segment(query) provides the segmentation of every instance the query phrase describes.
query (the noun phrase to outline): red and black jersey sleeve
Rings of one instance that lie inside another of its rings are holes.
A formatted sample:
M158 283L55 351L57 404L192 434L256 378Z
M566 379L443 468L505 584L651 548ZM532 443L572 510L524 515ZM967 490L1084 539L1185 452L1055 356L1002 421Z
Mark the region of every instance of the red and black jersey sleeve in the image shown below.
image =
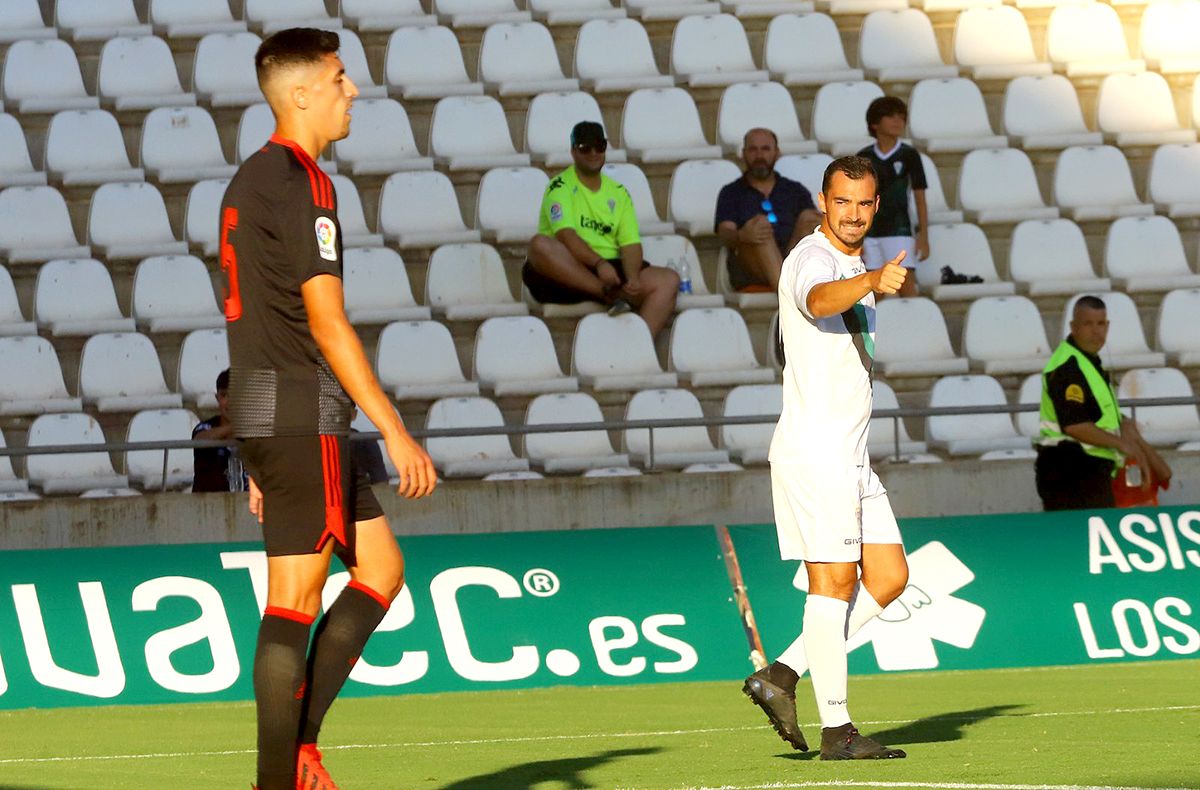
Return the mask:
M303 177L295 179L298 188L283 196L286 204L280 214L281 237L287 259L292 262L298 285L319 274L329 274L342 277L342 242L340 226L337 217L336 194L331 180L304 151L292 149L292 154L304 171Z

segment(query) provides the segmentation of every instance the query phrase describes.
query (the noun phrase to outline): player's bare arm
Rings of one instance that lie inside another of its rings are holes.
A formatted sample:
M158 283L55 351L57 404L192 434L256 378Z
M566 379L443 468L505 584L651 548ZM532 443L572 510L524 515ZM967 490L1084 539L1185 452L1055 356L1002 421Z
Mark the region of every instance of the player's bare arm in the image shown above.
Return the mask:
M431 460L423 448L411 437L377 381L364 352L360 340L345 315L341 280L333 275L323 274L308 279L301 288L312 336L339 382L354 401L379 429L385 441L387 450L400 476L399 493L408 498L424 497L434 490L437 480Z
M814 286L809 292L806 305L810 314L817 319L839 314L850 308L869 293L894 294L898 292L903 284L908 270L900 264L906 255L902 250L897 256L879 269L863 273L852 278L824 283Z

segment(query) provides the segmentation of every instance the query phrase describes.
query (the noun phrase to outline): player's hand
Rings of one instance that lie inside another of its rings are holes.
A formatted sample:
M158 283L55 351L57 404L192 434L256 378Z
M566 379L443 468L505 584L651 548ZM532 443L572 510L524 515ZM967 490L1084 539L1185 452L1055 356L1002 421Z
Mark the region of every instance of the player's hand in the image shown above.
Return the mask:
M774 231L772 226L765 215L759 214L748 220L738 231L738 238L740 242L747 244L762 244L774 238Z
M906 252L902 250L896 257L884 264L884 266L868 273L868 282L873 292L890 295L896 294L902 287L908 275L908 270L900 264L906 256Z
M916 238L916 256L918 261L924 261L929 257L930 249L927 232L921 231Z
M398 472L400 482L397 490L400 495L411 499L424 497L432 493L437 483L437 476L427 451L406 434L396 440L386 443L388 454Z
M249 509L252 514L256 516L259 523L263 523L263 497L261 491L252 477L249 477Z

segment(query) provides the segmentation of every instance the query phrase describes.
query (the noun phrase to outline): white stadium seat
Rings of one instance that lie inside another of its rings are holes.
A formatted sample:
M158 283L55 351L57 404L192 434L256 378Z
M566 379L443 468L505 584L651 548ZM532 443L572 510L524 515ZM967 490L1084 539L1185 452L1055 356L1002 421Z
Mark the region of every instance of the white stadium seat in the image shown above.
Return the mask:
M1176 289L1165 294L1159 309L1156 336L1159 348L1168 354L1173 362L1178 365L1188 367L1200 365L1200 333L1195 332L1195 318L1200 312L1200 289Z
M476 202L476 226L486 239L501 243L524 243L537 232L538 214L549 178L543 169L531 167L500 167L489 170L480 181Z
M79 499L100 499L124 497L137 496L141 496L141 492L125 486L109 486L105 487L90 488L78 494Z
M709 144L702 129L699 111L691 95L683 88L643 88L630 93L624 105L621 138L629 157L646 162L671 162L721 156L720 146Z
M600 430L526 433L523 437L524 453L534 465L541 468L547 473L579 473L590 469L629 466L629 455L616 453L606 431ZM603 423L604 419L599 405L593 397L584 393L554 393L540 395L532 400L526 409L525 426L532 426L563 423Z
M812 114L813 136L821 146L836 157L856 152L873 141L867 133L865 122L866 109L873 100L884 95L883 90L873 82L859 81L828 82L819 88L814 99Z
M7 268L0 266L0 336L27 335L37 334L37 328L34 322L26 320L21 309L13 280Z
M142 125L140 162L148 174L160 184L191 183L208 178L231 178L237 167L228 163L223 154L216 126L211 115L203 107L160 107L148 113Z
M1039 371L1028 375L1023 380L1018 392L1018 398L1017 403L1021 405L1034 404L1038 406L1038 410L1019 412L1015 414L1015 421L1018 433L1031 439L1037 439L1040 435L1040 408L1043 386L1043 374Z
M1077 221L1096 220L1110 220L1125 216L1145 216L1153 213L1153 206L1140 202L1135 191L1129 164L1120 149L1112 146L1073 146L1063 150L1056 163L1054 174L1054 202L1069 216Z
M53 178L69 186L95 185L120 181L140 181L144 179L144 171L131 165L120 128L114 116L103 110L65 110L53 115L46 133L45 154L45 168Z
M675 223L662 221L654 202L648 179L640 167L631 163L619 163L607 162L603 168L603 172L625 187L633 202L640 233L644 237L648 234L672 234L675 230ZM645 259L657 263L647 254Z
M10 263L46 261L55 258L83 257L90 254L89 248L78 244L64 198L56 189L46 186L11 187L0 191L0 216L7 218L0 226L0 253Z
M670 341L670 365L691 387L720 386L775 382L775 372L771 368L760 365L755 357L748 328L742 316L735 310L725 307L684 310L677 315L671 328Z
M457 29L469 27L486 27L494 24L517 23L530 20L531 16L530 12L519 10L513 0L432 0L432 10L443 23Z
M671 220L682 230L693 238L714 234L714 220L717 197L722 187L741 177L741 170L731 162L721 159L705 159L683 162L674 169L669 186L668 212Z
M1192 99L1191 103L1192 113L1192 121L1194 126L1200 127L1200 76L1193 81Z
M454 437L429 437L425 439L425 446L435 465L445 477L479 477L496 472L529 470L529 461L514 456L508 435L500 434ZM492 400L480 397L442 398L433 403L427 415L425 430L504 427L504 422L500 410Z
M208 33L198 41L193 61L192 88L200 98L214 107L242 107L261 101L262 95L257 83L254 65L254 55L261 42L258 35L248 32L233 33Z
M800 154L816 152L817 146L815 141L805 139L797 118L795 104L788 91L782 84L774 82L743 82L729 86L723 93L718 110L717 129L717 140L727 154L738 154L742 148L744 135L752 128L768 128L777 136L779 150L785 154Z
M219 246L218 234L220 206L230 179L206 179L195 182L189 191L185 207L185 235L190 247L200 252L206 257L212 257L217 254Z
M770 77L767 71L757 69L754 63L745 29L735 16L729 14L687 15L676 24L671 41L670 61L672 73L690 87L723 86L741 82L765 81Z
M1084 122L1078 96L1070 81L1062 75L1022 76L1013 79L1006 88L1003 103L1003 125L1005 133L1013 138L1013 143L1026 150L1059 149L1079 145L1099 145L1103 140L1102 133L1089 131Z
M447 243L480 242L480 232L466 228L453 186L445 174L434 171L397 172L387 178L381 190L379 208L379 229L387 238L401 247L427 247Z
M609 19L624 18L626 13L623 8L614 8L609 0L529 0L529 8L535 17L550 25L565 25L580 24L593 19Z
M729 461L729 451L715 448L706 426L696 425L653 429L653 439L649 428L634 428L625 430L623 442L632 459L648 468L680 469L694 463L724 463ZM691 391L680 389L651 389L637 392L626 405L625 421L703 418L700 402Z
M128 477L117 474L107 451L99 450L94 452L45 454L31 454L27 456L27 474L30 484L45 494L76 494L94 488L128 486ZM92 415L77 413L73 414L47 414L36 417L29 429L27 447L32 448L60 445L104 445L105 437L99 424Z
M836 24L828 14L808 13L789 13L775 16L768 25L764 46L764 64L773 78L787 85L818 86L831 81L847 82L860 81L864 78L862 69L851 68L847 60Z
M901 10L878 10L867 14L863 21L858 46L859 60L869 79L881 82L915 82L919 80L958 77L958 66L944 64L940 56L932 24L926 14L914 7Z
M581 476L585 478L602 477L626 477L641 476L642 472L636 468L628 467L604 467L585 471ZM16 494L8 496L21 496Z
M921 289L937 301L963 299L1014 294L1016 289L1014 283L1001 281L996 270L986 235L979 226L968 223L930 225L929 232L930 256L917 264L916 272ZM941 284L941 269L948 266L957 274L982 277L983 283Z
M499 101L490 96L451 96L439 100L434 108L430 129L430 150L437 163L450 171L465 170L484 170L496 167L519 167L530 163L530 155L516 152L503 109Z
M216 329L224 326L225 318L218 306L210 275L203 261L191 255L150 256L139 263L134 275L132 290L132 312L139 329L151 333L188 332L198 329Z
M1116 10L1107 3L1090 2L1057 5L1051 13L1046 31L1046 44L1049 58L1057 70L1072 78L1094 76L1119 72L1139 72L1145 69L1144 61L1131 58L1122 25Z
M430 318L430 308L416 305L404 260L395 250L385 247L346 249L344 253L343 285L346 316L352 324L384 324L396 321L426 320Z
M55 23L62 35L75 41L94 41L110 39L119 36L139 36L151 34L151 26L139 23L133 0L55 0Z
M383 247L384 241L382 234L373 233L367 226L360 197L355 183L345 175L334 174L330 176L337 200L338 219L344 248L359 247Z
M1099 88L1097 112L1099 130L1106 135L1107 140L1121 147L1160 145L1170 143L1190 143L1196 141L1196 130L1183 128L1179 122L1171 89L1163 75L1151 72L1133 74L1119 73L1106 76Z
M1046 206L1040 193L1033 165L1027 154L1015 147L971 150L964 158L961 164L958 193L959 201L970 221L982 224L995 223L1012 223L1034 219L1053 219L1058 217L1058 209Z
M177 374L178 391L186 402L193 403L201 409L208 410L216 408L215 383L219 374L229 367L228 344L226 330L222 328L195 330L186 335L180 347Z
M497 316L528 315L528 307L514 299L510 290L502 259L494 246L478 243L441 245L434 251L429 260L426 278L426 303L437 314L447 320L481 320Z
M1146 5L1139 26L1140 53L1149 67L1163 74L1182 73L1186 74L1200 72L1200 55L1197 51L1195 43L1200 33L1200 0L1154 0Z
M1037 372L1044 367L1052 352L1037 306L1024 296L982 297L974 301L968 309L963 332L963 350L974 368L989 375L1002 375Z
M558 362L553 342L548 327L541 319L530 316L506 316L486 319L478 328L475 338L473 361L473 376L485 390L497 396L522 395L575 391L580 387L576 376L564 376Z
M12 44L5 54L3 74L3 95L11 110L15 110L21 114L50 113L73 109L90 109L99 107L99 99L86 93L79 64L74 51L67 42L54 38L42 40L21 40Z
M129 478L132 483L145 490L164 490L188 487L192 482L194 474L192 448L166 450L156 449L126 451L125 467ZM197 416L184 408L143 410L133 415L127 428L126 441L130 443L160 441L186 441L191 439L194 426L199 422ZM166 457L166 475L164 480L164 453Z
M624 5L629 13L647 21L658 20L676 20L690 15L701 14L711 14L719 12L721 6L716 2L708 2L704 0L625 0Z
M1186 144L1170 144L1158 146L1151 159L1148 178L1148 190L1150 201L1154 203L1158 211L1162 212L1173 218L1188 218L1200 216L1200 144L1191 143Z
M549 91L570 91L579 89L579 79L566 77L559 62L552 35L543 24L532 22L492 24L486 31L480 47L479 62L480 79L501 96L526 96Z
M1129 293L1149 291L1166 291L1178 288L1194 288L1200 286L1200 275L1194 274L1189 267L1180 232L1169 218L1159 216L1118 218L1109 226L1105 241L1104 266L1106 273L1120 290Z
M769 422L747 424L726 424L721 426L721 443L740 464L765 464L778 417L782 410L782 386L778 384L740 385L730 390L725 399L723 409L723 417L772 416L776 419Z
M833 160L829 154L821 153L812 154L785 155L780 157L776 164L776 171L788 178L800 182L810 193L814 201L821 190L824 171Z
M170 39L198 38L211 33L235 33L247 30L245 20L234 20L227 0L150 0L148 17L156 30Z
M99 261L92 259L61 259L47 262L38 270L34 291L34 315L39 326L54 336L90 335L102 332L133 331L134 319L124 317L119 310L114 285L108 269Z
M85 403L100 412L130 412L145 409L171 408L182 406L182 397L168 390L154 345L147 336L133 332L110 332L92 335L84 344L79 365L79 392Z
M739 472L744 471L744 467L738 464L726 461L728 462L706 463L699 463L689 464L680 471L686 474L705 474Z
M550 168L565 167L573 163L570 151L570 132L578 122L586 120L604 124L599 105L591 94L581 91L540 93L531 100L526 118L525 131L525 148L533 159ZM605 161L610 164L625 161L625 151L614 148L610 139Z
M376 351L376 368L382 386L398 400L427 400L445 397L479 395L479 384L465 380L450 332L444 325L433 321L414 321L390 323L380 335Z
M453 95L480 95L484 93L483 83L471 81L467 73L459 43L453 31L445 26L413 27L404 26L394 30L389 38L385 58L385 78L393 93L406 100L438 98Z
M911 439L903 418L885 417L872 417L869 424L868 437L868 452L871 460L876 461L891 457L903 460L910 455L927 453L927 443ZM899 409L898 398L891 386L884 381L876 379L872 384L873 412Z
M680 276L681 283L690 282L690 292L680 292L676 298L676 311L699 307L719 307L725 305L722 295L711 293L705 281L703 270L696 248L687 237L676 235L659 235L649 236L643 235L641 241L644 259L653 264L672 269Z
M171 228L163 195L152 183L104 183L93 193L89 209L88 228L88 240L91 246L110 261L125 259L138 259L154 255L186 254L188 250L186 242L177 240Z
M920 152L920 156L927 183L925 194L927 214L929 225L940 224L959 223L963 221L964 216L962 211L950 209L947 203L938 169L933 160L925 152ZM915 193L910 189L909 194L909 212L912 217L917 217L915 203Z
M955 60L973 80L1011 79L1023 76L1049 75L1053 69L1048 62L1037 60L1029 28L1024 15L1016 7L1005 5L970 7L958 15L954 30L953 47Z
M34 169L23 129L14 115L0 114L0 187L45 185L48 181L45 173Z
M353 120L349 136L334 144L333 150L340 167L351 175L389 174L400 170L421 169L433 169L433 158L420 156L407 113L399 101L384 98L372 99L356 99L353 108Z
M1200 414L1195 404L1189 405L1145 406L1133 408L1132 414L1144 439L1152 445L1170 447L1186 441L1200 441ZM1175 368L1156 367L1129 370L1121 377L1117 390L1118 399L1122 402L1135 399L1194 398L1195 393L1185 374Z
M236 149L238 163L243 162L266 145L273 132L275 123L273 115L269 107L265 101L260 101L249 105L243 110L238 123Z
M0 44L6 44L25 39L51 39L57 37L57 29L51 26L46 26L38 0L0 0L0 11L5 21L4 27L0 30Z
M774 18L778 15L804 13L811 13L814 9L814 3L810 0L721 0L721 6L727 12L735 14L738 18L748 18L763 17Z
M347 25L363 33L391 32L403 27L437 25L437 17L426 13L419 0L339 0L339 15Z
M912 135L923 149L930 153L968 151L981 148L998 148L1007 146L1007 138L992 131L981 91L973 81L965 78L922 80L914 86L909 103L909 128Z
M10 456L0 456L0 502L14 501L14 498L20 499L28 495L28 481L23 478L18 478L15 474ZM0 432L0 449L7 449L8 446L2 432Z
M888 378L911 376L931 376L968 372L968 360L953 353L945 320L940 309L932 300L922 297L883 299L877 304L874 360L880 371Z
M636 19L598 20L584 22L578 33L575 49L574 71L582 84L594 92L625 92L643 88L672 87L676 81L672 77L658 72L647 31ZM621 52L622 58L612 58L612 52Z
M1090 258L1083 232L1076 223L1067 219L1029 220L1018 224L1014 230L1009 248L1009 274L1016 283L1031 296L1059 295L1064 296L1086 291L1106 291L1111 289L1111 280L1097 277Z
M142 110L158 107L187 106L196 104L196 95L183 91L170 48L165 40L154 36L108 38L101 49L97 80L99 95L117 111Z
M244 13L246 20L257 29L261 29L265 35L290 27L305 27L325 29L338 28L342 26L340 18L333 18L328 15L323 0L245 0Z
M953 456L976 455L992 450L1029 448L1029 439L1016 433L1011 415L1006 413L986 414L944 415L926 417L925 437L930 446L941 449ZM946 376L936 382L930 392L930 408L960 406L1003 406L1008 403L999 382L987 375Z
M1147 344L1137 308L1132 298L1126 294L1118 292L1090 293L1105 302L1107 315L1110 325L1106 343L1100 354L1106 368L1122 370L1138 367L1157 367L1165 364L1165 354L1151 351ZM1067 300L1062 315L1060 337L1065 338L1069 332L1069 327L1078 295Z
M595 392L634 390L647 388L674 387L678 384L677 374L662 371L648 327L639 316L630 313L614 317L603 314L592 314L583 317L576 326L572 349L571 372Z
M54 348L48 339L36 336L0 337L0 416L21 416L70 411L81 411L82 399L70 397L65 386L62 369Z

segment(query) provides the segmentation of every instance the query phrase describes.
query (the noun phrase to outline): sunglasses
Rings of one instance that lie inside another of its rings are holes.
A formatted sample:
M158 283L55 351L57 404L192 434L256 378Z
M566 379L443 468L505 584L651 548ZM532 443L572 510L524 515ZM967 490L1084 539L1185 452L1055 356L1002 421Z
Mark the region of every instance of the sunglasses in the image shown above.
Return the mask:
M588 155L595 153L605 153L607 149L608 145L607 141L603 141L594 144L582 143L574 145L575 150L583 154Z
M769 199L764 199L760 204L762 209L766 214L769 223L773 225L777 223L778 218L774 210L773 205Z

